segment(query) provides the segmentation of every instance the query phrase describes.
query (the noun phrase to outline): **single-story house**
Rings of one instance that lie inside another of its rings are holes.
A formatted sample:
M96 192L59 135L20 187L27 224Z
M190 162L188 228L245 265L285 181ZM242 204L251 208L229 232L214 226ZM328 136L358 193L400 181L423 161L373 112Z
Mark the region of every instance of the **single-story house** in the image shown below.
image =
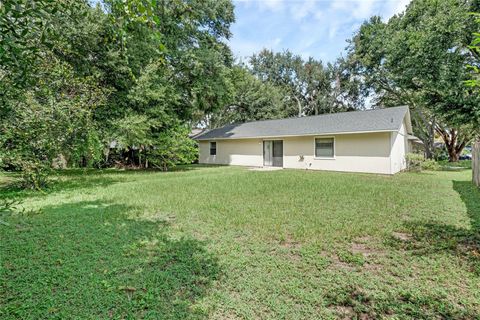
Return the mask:
M388 174L394 174L406 168L405 156L412 148L412 144L417 138L413 136L409 108L404 106L390 108L337 113L314 116L284 119L257 121L230 125L206 131L194 137L199 143L199 163L250 166L258 167L269 166L288 168Z

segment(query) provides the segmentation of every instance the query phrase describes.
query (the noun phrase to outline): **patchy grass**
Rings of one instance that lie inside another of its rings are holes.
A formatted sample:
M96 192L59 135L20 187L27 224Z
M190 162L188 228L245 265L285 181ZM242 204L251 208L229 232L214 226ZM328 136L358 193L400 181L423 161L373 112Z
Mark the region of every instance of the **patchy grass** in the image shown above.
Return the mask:
M440 165L440 168L444 170L467 169L471 169L472 167L472 161L470 160L462 160L455 162L450 162L447 160L443 160L445 161L440 161L436 162Z
M233 167L210 167L188 166L169 173L137 171L68 171L59 175L51 189L44 193L24 192L3 186L3 196L11 198L23 198L27 214L8 216L10 227L0 226L0 319L70 318L259 319L360 318L428 319L436 318L477 319L480 311L480 192L470 184L470 171L445 171L399 174L393 177L385 176L290 170L262 172Z

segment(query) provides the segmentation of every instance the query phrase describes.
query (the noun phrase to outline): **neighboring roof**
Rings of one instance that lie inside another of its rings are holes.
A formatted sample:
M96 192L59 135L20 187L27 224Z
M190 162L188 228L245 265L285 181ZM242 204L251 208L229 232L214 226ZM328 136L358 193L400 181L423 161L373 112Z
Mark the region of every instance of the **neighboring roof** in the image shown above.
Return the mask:
M398 131L400 128L407 114L410 122L409 111L407 106L382 109L346 112L305 117L259 121L228 125L217 129L213 129L194 137L197 140L230 139L256 138L263 137L274 137L330 134L364 132L393 131ZM410 123L408 123L407 128L410 134L411 128Z
M195 138L195 137L200 135L206 131L206 129L197 128L193 128L195 129L192 129L188 136L191 138Z
M413 135L408 134L410 135L408 135L408 140L412 141L412 142L420 144L424 144L422 140L421 140L417 137Z

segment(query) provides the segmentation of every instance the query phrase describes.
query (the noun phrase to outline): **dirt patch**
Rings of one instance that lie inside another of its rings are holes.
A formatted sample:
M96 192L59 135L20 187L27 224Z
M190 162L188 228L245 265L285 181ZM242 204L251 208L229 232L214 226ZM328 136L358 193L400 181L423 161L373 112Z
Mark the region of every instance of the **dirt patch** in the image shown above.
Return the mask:
M333 309L339 319L344 320L365 320L374 319L374 318L369 316L368 314L362 313L359 314L354 311L353 307L349 306L335 306Z
M383 272L383 267L382 265L377 263L368 262L364 264L363 268L369 272L374 273L378 273Z
M300 261L302 257L299 251L301 247L301 243L297 241L295 241L291 235L287 235L287 236L279 241L280 250L284 256L290 260L295 261Z
M358 243L366 243L371 242L373 238L369 236L361 236L363 237L359 237L355 239L355 242Z
M331 262L330 266L329 264L329 269L342 269L346 270L351 271L355 269L355 267L348 263L343 261L336 255L325 255Z
M382 255L386 252L380 249L374 248L371 246L364 243L353 242L351 246L351 252L354 254L360 254L364 256L364 257L377 256Z
M291 235L287 235L287 236L279 241L280 246L284 248L294 249L298 249L301 247L301 243L297 241L295 241Z
M289 260L297 262L301 260L302 256L301 257L300 253L296 252L292 251L294 252L288 252L287 255L286 255Z
M336 314L339 318L345 320L352 319L357 316L354 310L353 307L349 306L336 306L333 308Z
M412 240L412 235L407 233L399 232L393 232L392 234L393 238L394 238L398 240L404 241L408 241Z

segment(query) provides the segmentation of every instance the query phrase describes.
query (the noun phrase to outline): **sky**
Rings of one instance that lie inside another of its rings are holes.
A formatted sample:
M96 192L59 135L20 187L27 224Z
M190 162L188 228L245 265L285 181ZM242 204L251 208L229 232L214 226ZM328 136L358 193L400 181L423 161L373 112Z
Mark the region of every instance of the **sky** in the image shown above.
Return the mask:
M288 50L305 58L310 56L325 62L334 62L341 54L345 55L346 40L350 38L365 20L374 15L379 15L386 21L395 14L402 12L411 0L234 0L236 21L231 28L233 35L229 42L232 50L236 57L241 59L250 56L264 48L276 51Z

